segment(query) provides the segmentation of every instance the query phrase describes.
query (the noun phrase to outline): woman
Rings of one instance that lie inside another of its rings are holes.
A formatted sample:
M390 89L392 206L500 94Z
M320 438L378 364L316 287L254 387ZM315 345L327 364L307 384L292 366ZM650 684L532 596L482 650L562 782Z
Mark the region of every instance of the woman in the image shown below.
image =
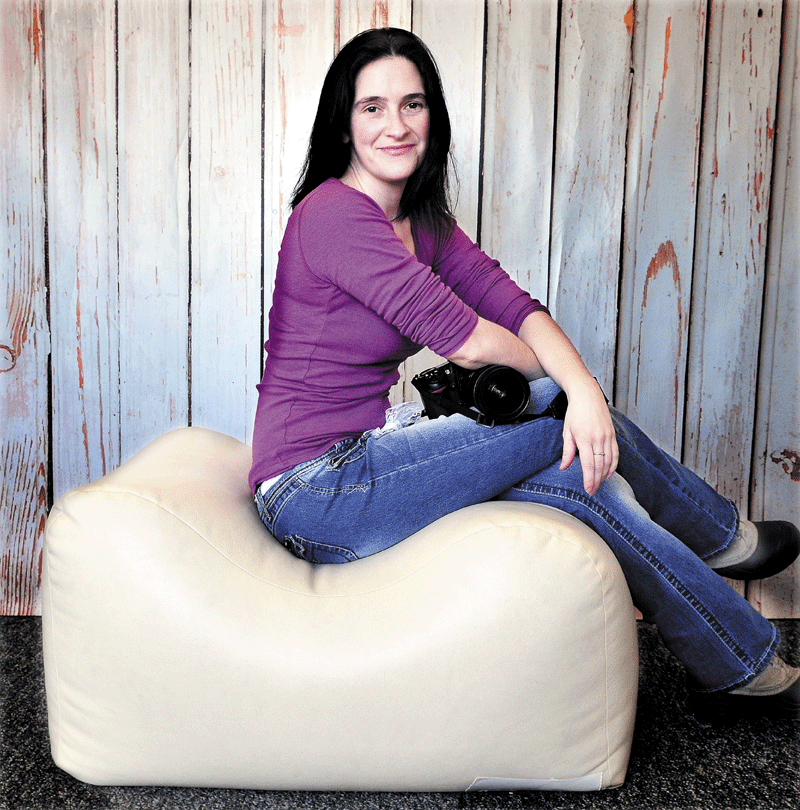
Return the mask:
M688 669L698 701L706 712L797 717L800 704L800 672L777 658L778 632L717 574L744 579L767 577L790 565L800 550L800 534L792 524L740 522L735 506L657 448L628 420L606 404L603 393L545 307L524 292L456 226L447 199L450 124L435 63L423 44L408 31L385 29L361 33L341 50L326 75L306 160L279 255L264 377L259 390L250 481L262 519L273 535L298 556L317 563L345 562L382 551L452 510L491 499L522 500L552 505L577 516L600 534L618 558L638 608L657 625L666 643ZM513 367L531 381L532 408L539 413L562 389L569 399L564 421L548 418L487 428L459 414L420 422L415 415L385 416L388 391L398 378L398 365L423 346L469 370L493 363Z

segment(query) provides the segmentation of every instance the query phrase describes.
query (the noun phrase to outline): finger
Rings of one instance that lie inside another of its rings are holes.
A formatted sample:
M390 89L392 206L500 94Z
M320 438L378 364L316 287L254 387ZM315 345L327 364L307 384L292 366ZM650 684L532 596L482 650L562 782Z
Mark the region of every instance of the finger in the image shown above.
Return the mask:
M563 445L562 458L560 468L562 471L568 469L576 457L577 451L577 446L573 438L565 430L563 434Z
M590 458L584 469L584 487L588 494L593 495L599 488L602 483L613 473L612 462L613 458L610 446L607 450L592 450Z
M602 460L593 454L584 469L584 487L587 493L592 495L596 492L603 480L603 469Z
M613 436L607 441L603 451L605 455L603 457L604 464L603 475L603 480L610 478L617 469L619 458L619 451L615 436Z
M614 436L611 443L611 459L608 472L607 477L611 477L616 470L619 462L619 451L618 444Z

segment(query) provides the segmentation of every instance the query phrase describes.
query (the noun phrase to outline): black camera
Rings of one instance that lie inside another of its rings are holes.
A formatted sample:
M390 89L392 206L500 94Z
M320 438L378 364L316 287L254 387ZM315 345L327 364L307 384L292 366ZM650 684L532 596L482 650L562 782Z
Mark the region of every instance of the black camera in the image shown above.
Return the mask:
M428 417L433 419L439 416L460 413L476 418L473 408L481 414L477 420L483 424L507 424L517 421L525 412L530 402L530 386L524 375L512 368L499 365L489 365L473 370L468 370L451 362L424 371L412 378L412 383L419 392Z

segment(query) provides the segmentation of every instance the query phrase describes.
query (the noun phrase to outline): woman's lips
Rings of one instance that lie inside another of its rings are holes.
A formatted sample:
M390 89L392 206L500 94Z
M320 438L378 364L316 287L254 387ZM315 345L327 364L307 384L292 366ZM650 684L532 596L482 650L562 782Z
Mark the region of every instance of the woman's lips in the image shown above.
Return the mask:
M409 144L405 145L386 147L382 147L381 150L383 153L393 156L401 156L406 154L413 149L413 144Z

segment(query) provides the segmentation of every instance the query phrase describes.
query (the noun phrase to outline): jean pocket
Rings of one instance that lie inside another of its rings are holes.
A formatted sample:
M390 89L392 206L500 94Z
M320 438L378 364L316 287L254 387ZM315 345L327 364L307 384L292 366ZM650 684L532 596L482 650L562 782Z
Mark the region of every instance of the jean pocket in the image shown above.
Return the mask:
M335 470L339 469L346 464L352 463L362 457L366 451L366 443L371 433L371 431L356 438L344 440L338 443L334 448L335 452L332 454L327 463L327 469L331 470Z
M299 535L289 535L283 536L283 545L295 556L308 562L318 564L333 564L351 562L358 559L357 555L349 549L340 546L310 540Z

